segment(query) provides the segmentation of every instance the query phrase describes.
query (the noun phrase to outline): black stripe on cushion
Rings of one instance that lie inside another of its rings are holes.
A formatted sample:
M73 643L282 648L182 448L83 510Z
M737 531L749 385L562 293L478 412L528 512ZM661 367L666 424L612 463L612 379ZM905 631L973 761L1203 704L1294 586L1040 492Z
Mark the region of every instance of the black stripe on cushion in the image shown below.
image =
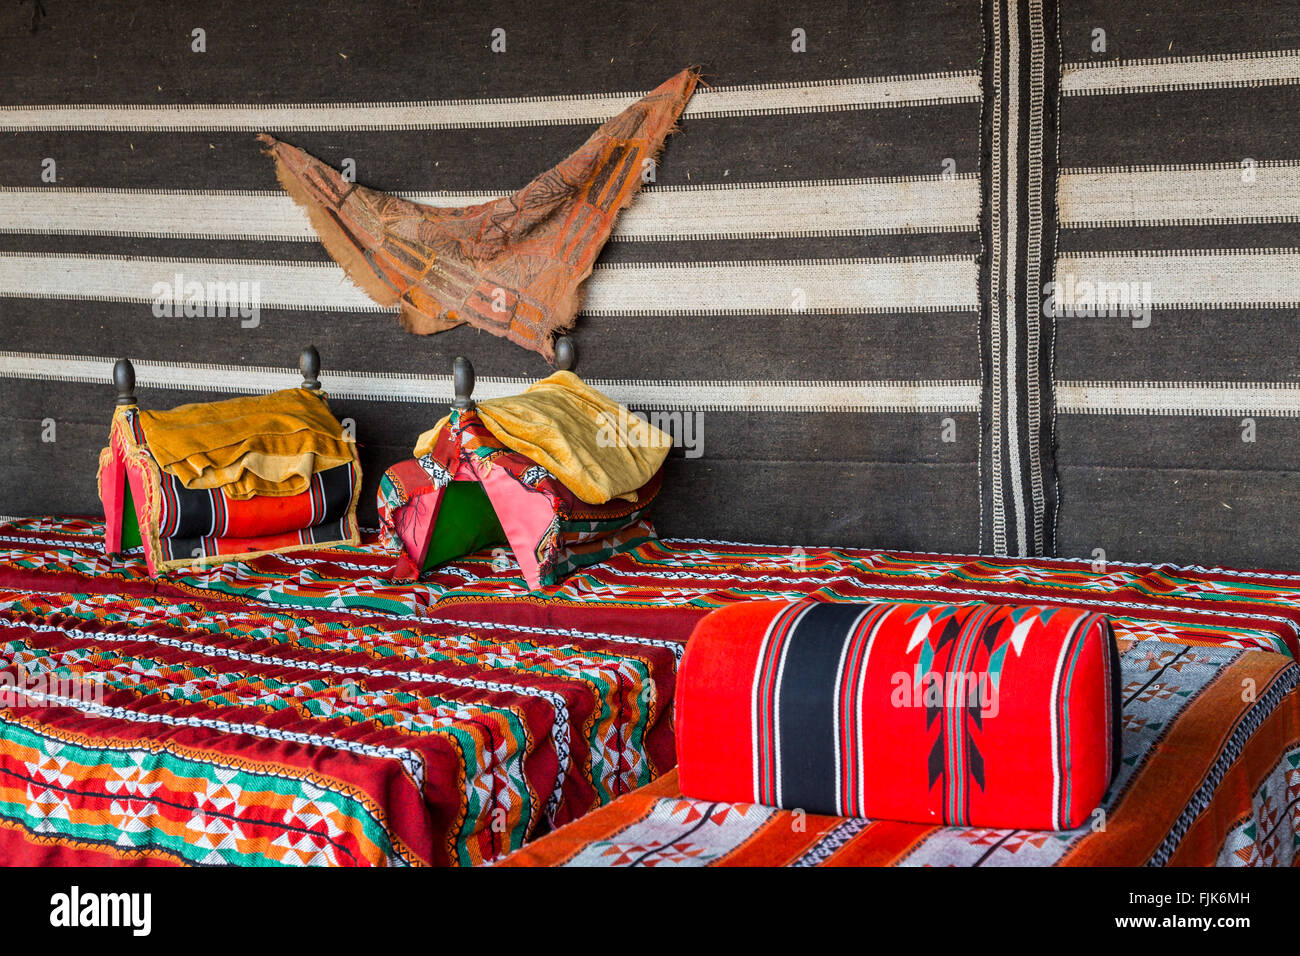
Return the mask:
M835 813L837 802L837 792L835 712L837 699L829 690L835 685L845 644L853 630L853 623L870 608L863 604L826 604L815 605L801 618L789 642L778 687L777 718L780 737L778 751L781 805L818 813Z

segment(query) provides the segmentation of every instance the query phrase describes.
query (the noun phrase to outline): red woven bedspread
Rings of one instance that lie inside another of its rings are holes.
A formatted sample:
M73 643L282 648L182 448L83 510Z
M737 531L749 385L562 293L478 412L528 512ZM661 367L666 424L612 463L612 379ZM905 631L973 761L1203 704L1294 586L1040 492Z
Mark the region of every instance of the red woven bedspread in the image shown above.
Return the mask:
M306 555L270 556L149 582L141 559L111 562L103 553L101 522L46 518L0 525L0 671L15 689L0 710L0 862L378 864L382 863L472 864L496 858L547 830L649 782L674 765L671 713L676 663L694 622L710 608L754 597L824 597L1064 604L1106 611L1120 640L1156 639L1195 655L1201 647L1295 649L1300 631L1300 575L1043 561L1023 562L846 550L753 547L701 542L653 542L531 593L507 553L477 555L440 569L418 584L394 584L383 577L393 560L373 543Z
M15 864L103 863L472 864L501 855L535 834L648 782L675 762L668 716L681 641L643 638L635 631L598 625L572 608L532 625L488 613L472 624L312 601L300 603L198 588L188 581L143 581L142 561L114 565L98 553L87 523L59 522L40 532L0 527L0 686L0 787L0 862ZM347 566L309 560L299 568L305 578L337 572L362 580L375 555L331 553ZM230 580L248 584L252 566L237 566Z

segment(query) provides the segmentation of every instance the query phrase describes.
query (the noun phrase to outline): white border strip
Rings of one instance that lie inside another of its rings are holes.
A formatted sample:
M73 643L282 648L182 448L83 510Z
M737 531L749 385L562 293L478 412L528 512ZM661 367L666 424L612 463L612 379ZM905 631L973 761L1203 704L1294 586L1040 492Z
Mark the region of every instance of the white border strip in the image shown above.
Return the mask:
M978 411L979 383L973 380L935 381L859 381L855 382L610 380L592 379L589 384L632 408L651 409L872 412L901 412ZM299 385L300 374L270 367L135 361L137 389L160 388L246 394L267 392ZM336 372L327 368L321 378L331 397L434 404L437 415L453 395L450 375L404 375L392 373ZM82 356L0 352L0 377L104 384L107 403L111 398L112 359ZM488 377L476 379L475 398L497 398L519 393L532 380ZM148 405L147 392L141 398Z
M1300 83L1300 50L1123 60L1100 63L1077 62L1063 65L1061 91L1066 96L1278 85Z
M1262 162L1243 167L1237 164L1200 165L1180 167L1061 171L1058 195L1060 224L1063 229L1126 226L1195 225L1225 223L1300 222L1300 163ZM0 194L0 211L4 208Z
M879 234L973 230L978 227L979 183L975 173L951 179L932 176L865 181L731 184L689 189L647 187L619 218L612 238L626 241ZM318 238L304 210L280 191L266 193L38 188L0 189L0 233L269 240L315 242ZM436 207L471 206L512 191L458 193L432 192L399 194L413 201Z
M1056 383L1056 402L1059 412L1072 414L1300 417L1300 384L1284 383L1178 382L1118 382L1062 381Z
M586 285L585 315L658 315L847 314L974 310L977 303L977 273L974 255L840 260L613 265L596 267ZM395 311L381 308L333 263L289 263L274 261L0 253L0 295L30 298L154 303L160 283L169 289L196 283L226 286L247 284L238 302L256 301L258 307L363 312ZM237 317L222 317L206 319L173 319L178 322L239 322Z
M0 108L0 131L93 130L152 131L250 131L446 129L601 123L627 108L645 93L607 93L593 95L498 99L494 98L414 102L253 105L249 104L24 106ZM880 108L979 101L979 72L964 71L802 83L785 83L699 88L688 103L683 118L700 118Z
M1063 284L1106 283L1113 288L1122 285L1142 292L1145 284L1152 306L1171 308L1292 308L1300 306L1300 250L1293 249L1263 250L1208 250L1075 253L1059 256L1054 278ZM1095 321L1091 319L1068 318L1061 321Z

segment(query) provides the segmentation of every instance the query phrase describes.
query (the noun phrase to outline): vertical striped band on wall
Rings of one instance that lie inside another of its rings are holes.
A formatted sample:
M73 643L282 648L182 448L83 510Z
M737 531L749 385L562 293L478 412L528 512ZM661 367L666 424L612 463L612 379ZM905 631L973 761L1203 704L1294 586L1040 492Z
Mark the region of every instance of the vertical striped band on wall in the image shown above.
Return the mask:
M1052 323L1041 312L1042 288L1052 279L1056 239L1057 132L1060 52L1057 4L1052 0L985 0L981 172L982 185L980 294L983 382L981 412L981 550L997 554L1036 555L1052 553L1057 496L1052 385Z

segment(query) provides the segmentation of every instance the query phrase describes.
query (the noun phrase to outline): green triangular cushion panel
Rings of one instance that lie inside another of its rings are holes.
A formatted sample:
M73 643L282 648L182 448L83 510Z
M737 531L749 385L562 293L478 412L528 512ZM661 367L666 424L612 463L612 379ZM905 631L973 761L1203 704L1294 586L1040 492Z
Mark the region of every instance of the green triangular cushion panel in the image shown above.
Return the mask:
M480 482L456 480L449 483L444 491L433 536L422 566L425 571L468 554L506 543L505 532Z
M142 540L139 521L130 486L129 481L124 482L125 490L121 539L121 547L123 552L142 546Z

